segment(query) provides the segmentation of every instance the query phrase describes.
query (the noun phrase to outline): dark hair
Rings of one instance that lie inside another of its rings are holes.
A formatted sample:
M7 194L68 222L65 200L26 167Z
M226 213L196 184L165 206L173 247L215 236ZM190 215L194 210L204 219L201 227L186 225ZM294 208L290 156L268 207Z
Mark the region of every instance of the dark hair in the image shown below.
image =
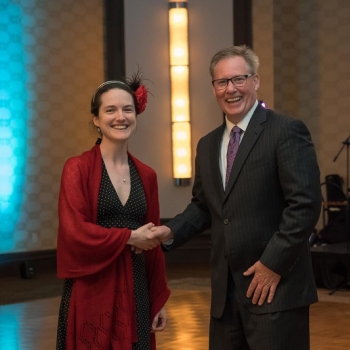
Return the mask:
M127 92L131 95L133 99L136 112L138 114L140 113L137 99L135 95L135 91L142 85L143 77L140 70L129 79L127 78L122 78L118 80L113 80L107 81L101 84L96 90L91 100L91 106L90 110L93 115L97 117L98 115L99 109L101 105L101 96L106 92L112 89L121 89Z

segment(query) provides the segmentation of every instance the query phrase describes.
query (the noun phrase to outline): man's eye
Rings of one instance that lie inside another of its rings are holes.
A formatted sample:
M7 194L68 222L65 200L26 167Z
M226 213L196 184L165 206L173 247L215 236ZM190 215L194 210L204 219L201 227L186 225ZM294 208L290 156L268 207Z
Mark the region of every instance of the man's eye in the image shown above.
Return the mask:
M227 81L225 80L218 80L217 83L217 85L221 86L226 85Z
M238 83L242 83L245 79L244 77L236 77L235 79L234 77L234 81Z

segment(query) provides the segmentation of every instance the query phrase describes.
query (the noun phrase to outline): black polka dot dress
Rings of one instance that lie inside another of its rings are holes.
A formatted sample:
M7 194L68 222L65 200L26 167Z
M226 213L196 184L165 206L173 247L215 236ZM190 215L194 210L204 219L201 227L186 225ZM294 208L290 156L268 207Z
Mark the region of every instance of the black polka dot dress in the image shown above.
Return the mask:
M57 333L56 350L66 350L66 338L67 328L68 314L70 298L73 283L73 279L64 279L63 291L60 305L58 321Z
M102 176L98 202L97 224L106 227L127 227L134 230L143 225L147 207L147 205L142 183L136 168L129 158L129 163L131 183L130 195L124 206L118 196L108 175L104 162L102 162ZM133 344L132 350L150 350L150 332L149 307L148 286L145 267L144 255L131 252L132 256L133 268L134 288L136 308L137 332L138 342ZM66 328L70 295L73 285L72 280L65 280L64 289L60 308L57 341L57 350L65 350Z

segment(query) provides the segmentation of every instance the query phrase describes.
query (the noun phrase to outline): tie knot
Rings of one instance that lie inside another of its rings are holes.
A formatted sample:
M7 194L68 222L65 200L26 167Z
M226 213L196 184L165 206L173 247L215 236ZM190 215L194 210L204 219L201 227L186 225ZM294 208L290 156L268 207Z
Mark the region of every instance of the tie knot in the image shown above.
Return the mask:
M235 135L233 134L238 134L240 135L242 131L243 130L238 127L238 126L234 126L231 131L231 136Z

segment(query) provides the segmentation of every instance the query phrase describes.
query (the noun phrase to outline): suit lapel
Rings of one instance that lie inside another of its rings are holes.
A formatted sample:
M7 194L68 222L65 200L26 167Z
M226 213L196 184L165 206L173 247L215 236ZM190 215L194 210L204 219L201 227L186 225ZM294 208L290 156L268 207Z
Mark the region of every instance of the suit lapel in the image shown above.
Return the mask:
M209 157L210 165L212 170L213 186L220 197L220 200L222 200L224 196L224 191L222 182L222 178L220 168L219 162L221 149L221 144L224 130L226 126L225 122L222 126L217 129L215 134L213 136L213 143L214 147L211 148L209 152Z
M224 200L226 200L234 185L247 158L251 150L255 144L261 133L264 129L262 125L266 120L266 110L259 105L254 112L252 117L245 132L244 136L239 147L231 172L230 177L224 196Z

